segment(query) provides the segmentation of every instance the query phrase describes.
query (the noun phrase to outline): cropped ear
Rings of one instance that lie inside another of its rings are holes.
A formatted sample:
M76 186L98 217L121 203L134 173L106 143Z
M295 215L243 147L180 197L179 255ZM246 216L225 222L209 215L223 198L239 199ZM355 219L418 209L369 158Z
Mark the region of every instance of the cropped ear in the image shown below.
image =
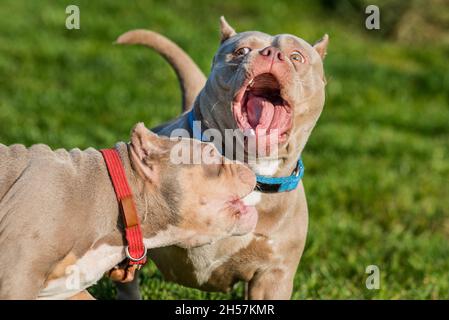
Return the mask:
M313 46L314 48L318 53L321 57L321 58L323 61L327 53L327 48L329 40L329 38L327 34L325 34L322 39L316 42Z
M131 135L131 154L135 168L141 174L149 180L157 183L159 167L155 161L148 161L149 157L157 159L157 155L163 153L163 149L161 143L161 139L154 133L147 129L143 123L139 123L134 126Z
M231 27L225 19L224 16L221 16L220 19L220 27L221 39L221 43L222 43L231 37L235 35L236 35L236 31Z

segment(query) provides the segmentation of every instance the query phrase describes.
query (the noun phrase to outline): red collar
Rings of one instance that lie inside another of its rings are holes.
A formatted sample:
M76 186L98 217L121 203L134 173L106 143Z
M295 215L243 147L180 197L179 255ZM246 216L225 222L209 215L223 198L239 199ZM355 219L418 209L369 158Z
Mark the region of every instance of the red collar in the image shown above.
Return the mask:
M122 214L125 227L125 236L127 241L127 245L125 248L125 252L128 259L128 266L136 266L139 268L145 264L147 259L146 256L147 250L143 242L143 237L132 192L127 180L123 165L118 152L116 149L102 149L100 151L104 158L119 204L120 210Z

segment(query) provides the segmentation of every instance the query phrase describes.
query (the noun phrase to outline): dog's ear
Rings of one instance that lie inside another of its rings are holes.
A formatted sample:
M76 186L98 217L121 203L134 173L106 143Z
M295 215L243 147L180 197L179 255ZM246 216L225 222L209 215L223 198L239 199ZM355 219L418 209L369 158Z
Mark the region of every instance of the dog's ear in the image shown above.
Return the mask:
M236 34L236 32L228 23L224 17L225 16L221 16L220 19L220 25L221 39L221 43L222 43L228 39Z
M157 163L149 160L152 158L158 158L157 156L164 153L161 142L161 138L154 133L147 129L143 123L139 123L134 126L131 135L131 154L133 161L136 170L143 175L149 180L153 182L157 182L158 172Z
M322 38L322 39L318 41L313 45L314 49L318 52L321 57L321 58L323 61L327 53L327 47L329 42L329 38L327 34L325 34Z

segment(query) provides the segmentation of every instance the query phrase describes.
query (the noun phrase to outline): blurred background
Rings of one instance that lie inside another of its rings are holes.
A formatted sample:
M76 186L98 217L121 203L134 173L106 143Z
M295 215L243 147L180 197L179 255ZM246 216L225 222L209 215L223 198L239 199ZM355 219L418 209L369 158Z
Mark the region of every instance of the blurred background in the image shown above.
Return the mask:
M109 147L119 140L127 141L131 127L140 120L150 127L180 115L181 101L177 80L173 71L163 59L147 48L114 46L113 41L122 33L135 28L147 28L164 34L184 48L207 74L219 42L218 19L222 14L237 31L258 30L272 34L292 33L312 43L328 32L330 40L325 66L328 81L326 106L303 154L306 170L304 181L310 212L309 233L305 251L296 275L293 299L448 299L449 292L449 4L447 0L264 1L227 0L223 1L86 1L67 0L49 1L2 0L0 6L0 143L47 144L55 148ZM166 282L151 263L141 275L142 292L145 299L241 299L243 290L240 284L231 293L207 293ZM380 30L365 30L365 6L376 3L380 9ZM378 265L382 281L379 290L367 290L365 268L369 265ZM80 7L80 30L67 30L65 9L70 3ZM99 299L114 298L115 289L108 280L103 280L91 290Z

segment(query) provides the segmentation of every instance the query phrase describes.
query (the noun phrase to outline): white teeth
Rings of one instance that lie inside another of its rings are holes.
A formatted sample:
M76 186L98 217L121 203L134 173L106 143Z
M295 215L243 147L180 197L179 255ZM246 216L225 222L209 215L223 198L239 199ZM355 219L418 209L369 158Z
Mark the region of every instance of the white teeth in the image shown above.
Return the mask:
M248 87L251 87L254 83L254 79L251 79L249 82Z

